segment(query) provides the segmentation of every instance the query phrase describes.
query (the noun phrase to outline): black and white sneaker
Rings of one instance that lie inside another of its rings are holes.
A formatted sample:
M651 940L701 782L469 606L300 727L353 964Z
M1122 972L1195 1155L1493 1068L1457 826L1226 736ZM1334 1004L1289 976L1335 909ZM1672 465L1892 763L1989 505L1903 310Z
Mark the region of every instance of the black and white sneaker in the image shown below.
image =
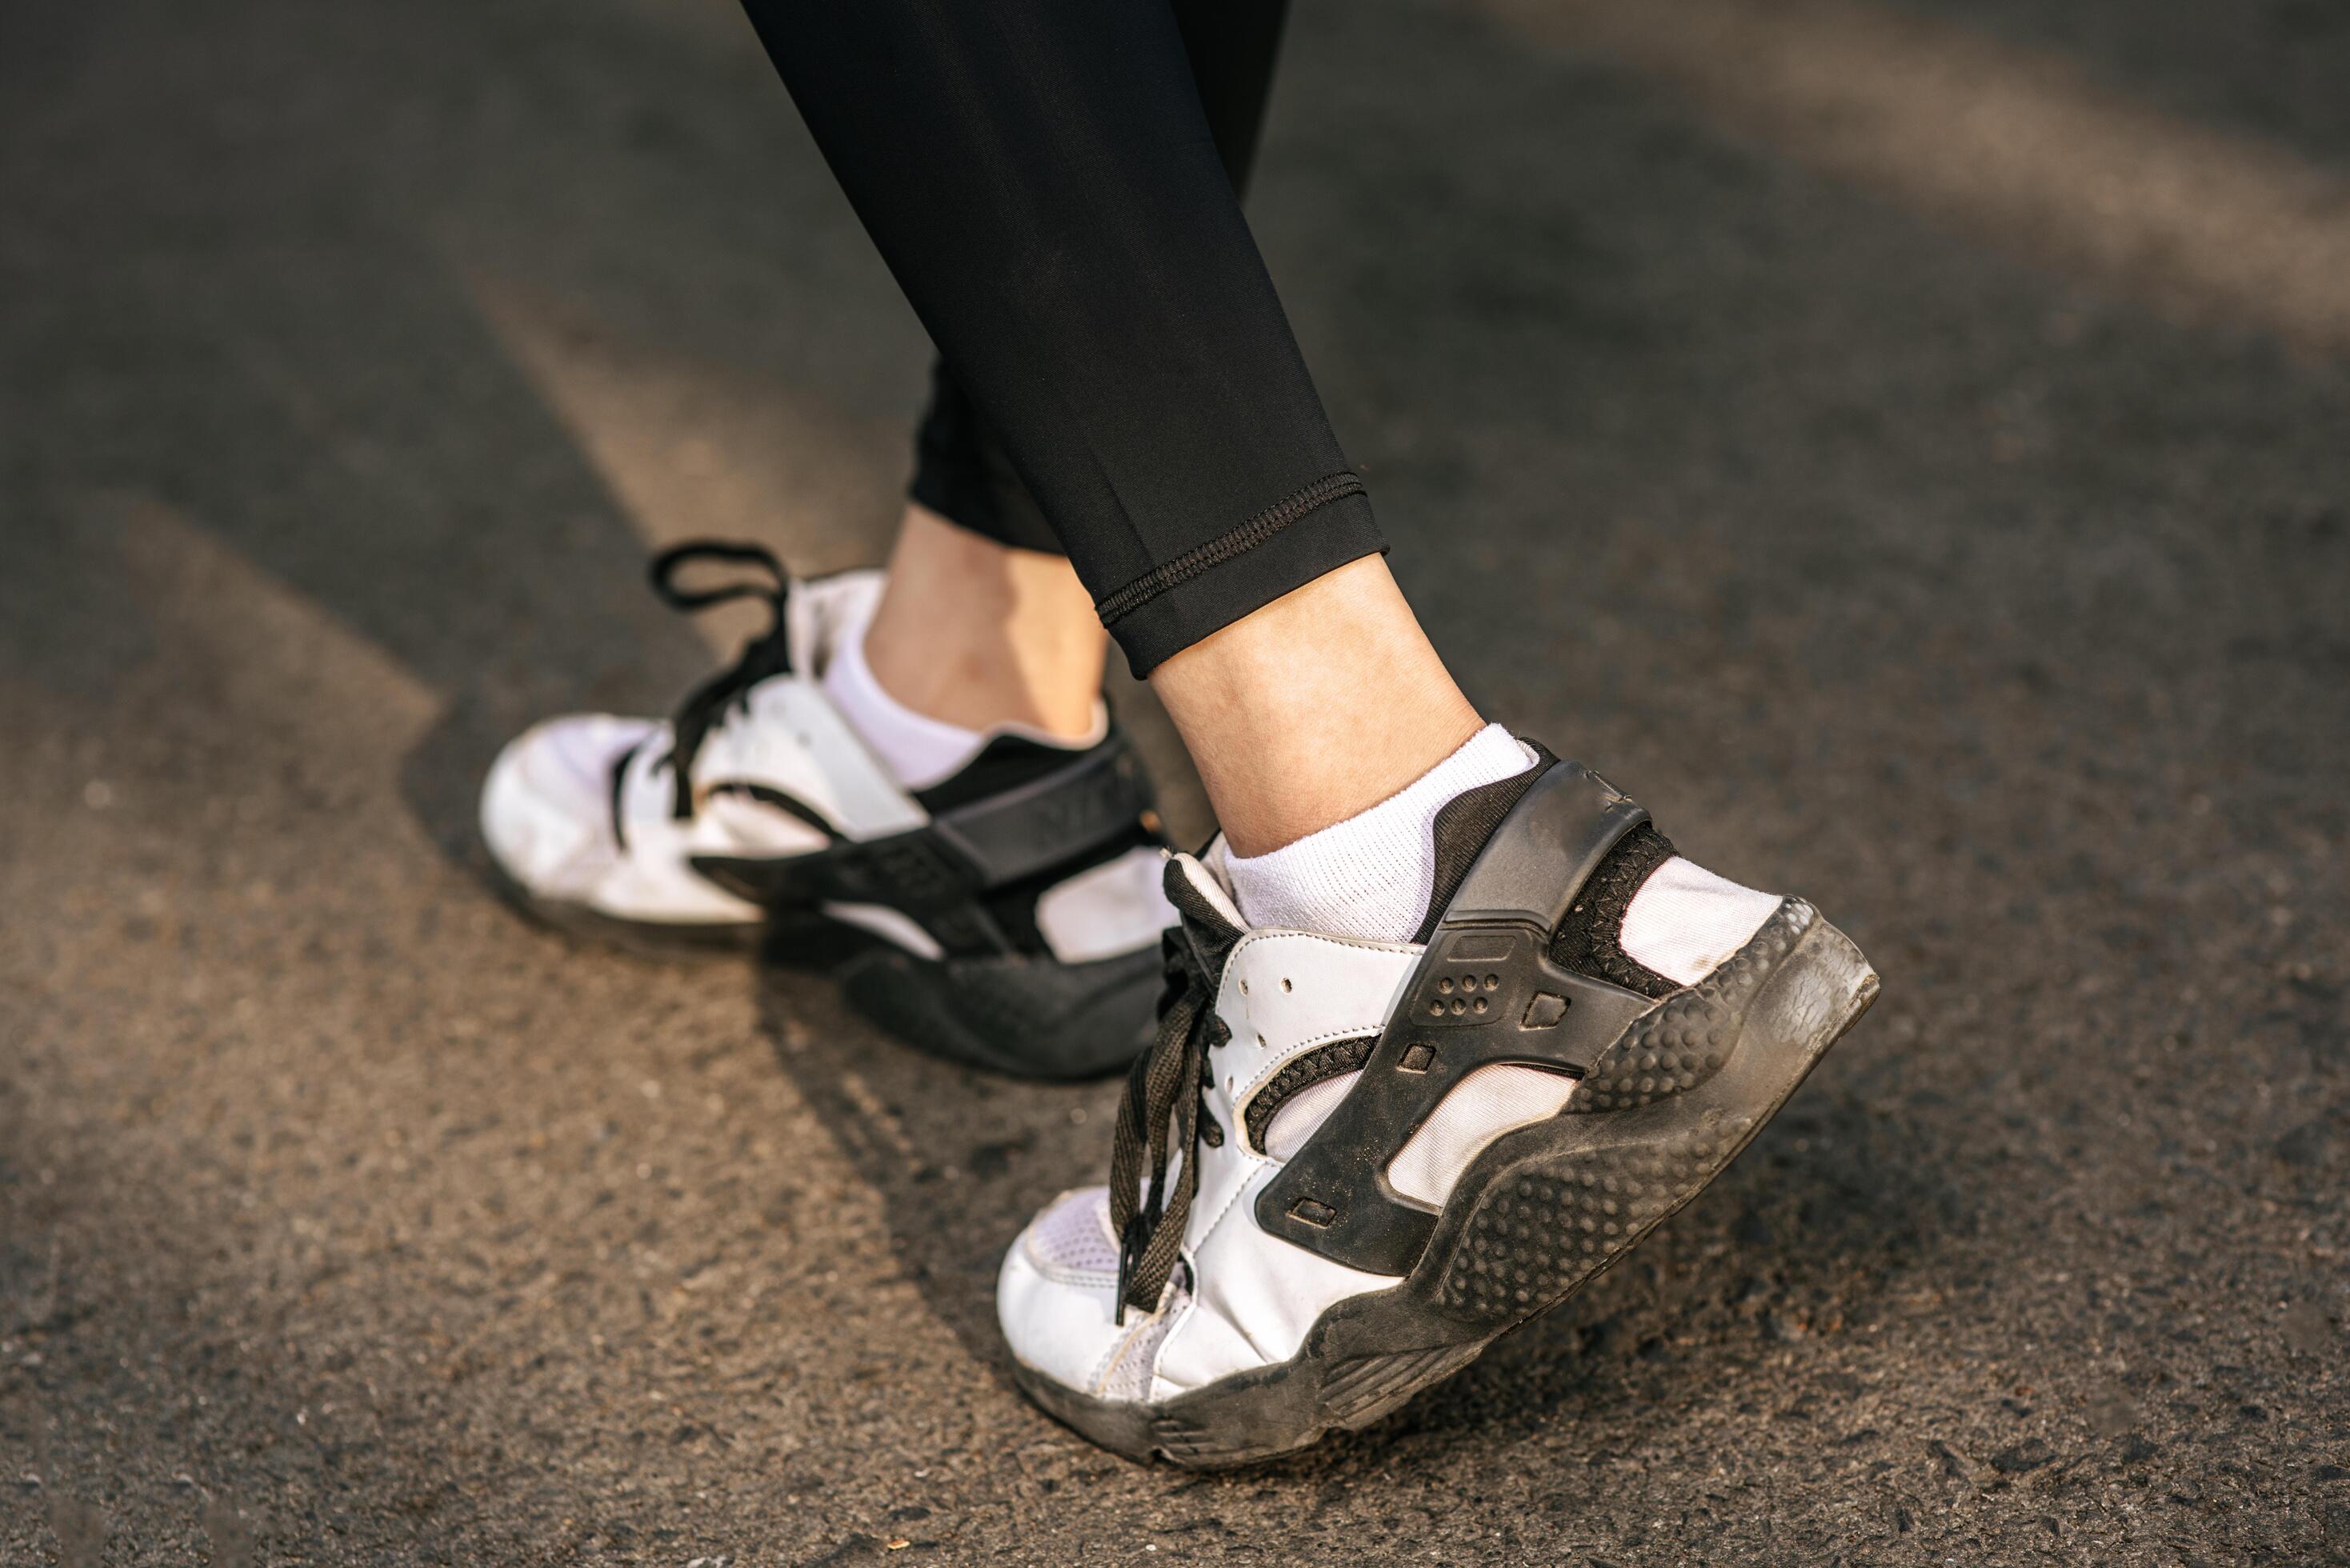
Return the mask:
M1159 936L1172 916L1159 890L1164 851L1147 778L1123 735L1104 714L1091 741L1072 745L1006 727L959 774L920 792L901 789L856 736L818 682L830 651L870 618L883 582L872 570L791 584L772 554L757 546L699 543L667 550L652 565L655 589L682 610L748 597L770 600L775 622L732 667L694 691L671 721L582 714L546 720L507 744L488 773L480 805L480 829L502 886L526 909L559 927L645 949L754 947L831 968L860 1008L912 1044L955 1059L1025 1075L1079 1078L1118 1069L1148 1044L1160 975ZM677 586L680 568L712 565L755 571L761 578L695 592Z
M1417 942L1386 943L1245 926L1218 871L1220 850L1173 858L1166 880L1181 922L1166 939L1171 984L1158 1041L1131 1074L1115 1137L1109 1185L1063 1194L1015 1240L1000 1272L998 1311L1021 1386L1049 1413L1116 1452L1208 1469L1263 1459L1371 1422L1589 1282L1720 1174L1875 998L1879 981L1860 952L1807 903L1739 888L1678 857L1641 808L1588 771L1540 752L1530 772L1462 794L1436 818L1436 891Z

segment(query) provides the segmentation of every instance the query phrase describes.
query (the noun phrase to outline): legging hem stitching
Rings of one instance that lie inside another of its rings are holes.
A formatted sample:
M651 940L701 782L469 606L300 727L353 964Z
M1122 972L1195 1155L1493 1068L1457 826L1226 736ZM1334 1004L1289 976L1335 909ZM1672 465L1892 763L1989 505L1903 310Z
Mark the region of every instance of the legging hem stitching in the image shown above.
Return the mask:
M1344 470L1308 484L1229 531L1163 564L1096 602L1097 611L1105 627L1109 627L1149 602L1261 545L1315 510L1340 500L1367 493L1360 475Z

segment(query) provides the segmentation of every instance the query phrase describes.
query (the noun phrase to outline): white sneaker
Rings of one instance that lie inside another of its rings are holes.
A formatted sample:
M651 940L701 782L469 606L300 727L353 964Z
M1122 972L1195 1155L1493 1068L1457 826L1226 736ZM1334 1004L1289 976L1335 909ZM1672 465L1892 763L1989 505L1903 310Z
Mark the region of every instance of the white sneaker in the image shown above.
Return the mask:
M1000 1272L998 1312L1022 1387L1049 1413L1118 1453L1211 1468L1269 1458L1377 1418L1587 1282L1719 1174L1874 999L1879 982L1858 950L1808 904L1742 888L1679 859L1639 807L1586 770L1544 754L1529 773L1463 794L1436 819L1436 893L1417 942L1383 943L1245 926L1215 869L1221 852L1175 857L1167 870L1186 988L1170 995L1157 1043L1131 1075L1113 1145L1111 1186L1064 1193L1014 1241Z
M508 744L489 771L480 803L480 827L501 885L524 907L558 927L642 947L769 945L774 957L831 966L855 1002L912 1043L958 1059L1035 1076L1086 1076L1119 1067L1147 1043L1160 975L1159 936L1171 915L1159 890L1163 846L1140 763L1106 713L1095 738L1075 745L1006 727L957 774L920 792L900 789L852 731L819 683L829 652L863 627L879 600L881 574L861 570L797 584L759 546L698 543L667 550L652 563L656 591L684 610L750 596L772 602L775 622L728 669L689 695L672 721L581 713L542 722ZM754 569L767 579L695 593L675 586L679 567L711 563Z

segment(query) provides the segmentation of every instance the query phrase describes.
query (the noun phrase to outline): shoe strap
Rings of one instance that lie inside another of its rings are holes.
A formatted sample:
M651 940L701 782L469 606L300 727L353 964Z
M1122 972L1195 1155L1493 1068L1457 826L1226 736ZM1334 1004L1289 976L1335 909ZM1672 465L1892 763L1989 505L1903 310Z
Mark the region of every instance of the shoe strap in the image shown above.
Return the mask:
M693 857L692 867L717 885L772 910L810 910L828 902L877 904L899 910L923 927L951 956L1019 951L984 904L988 895L1094 857L1119 843L1157 843L1152 790L1123 732L1114 725L1103 742L1043 775L937 813L922 827L865 840L841 839L823 850L780 857Z
M1439 1212L1396 1192L1385 1175L1389 1163L1461 1082L1482 1066L1515 1063L1581 1077L1653 999L1555 964L1548 952L1552 935L1593 873L1623 836L1648 818L1646 811L1586 767L1554 759L1492 831L1447 905L1409 982L1348 1096L1259 1195L1254 1213L1262 1230L1348 1267L1388 1276L1410 1273L1433 1233Z

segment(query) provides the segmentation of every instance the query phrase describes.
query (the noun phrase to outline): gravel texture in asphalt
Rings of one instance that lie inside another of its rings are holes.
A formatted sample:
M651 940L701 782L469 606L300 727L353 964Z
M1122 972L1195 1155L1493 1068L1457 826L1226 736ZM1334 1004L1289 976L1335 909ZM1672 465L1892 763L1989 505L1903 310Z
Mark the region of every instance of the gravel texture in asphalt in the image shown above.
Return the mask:
M500 740L552 711L665 709L714 652L641 587L648 546L698 533L760 536L811 571L876 558L896 504L926 347L738 16L716 0L16 2L0 18L0 1563L1479 1563L1538 1564L2350 1562L2350 20L2317 3L1693 0L1683 27L1575 0L1303 0L1251 215L1415 602L1482 707L1637 793L1689 854L1747 883L1812 897L1884 973L1881 1004L1732 1170L1613 1275L1377 1428L1266 1469L1205 1478L1108 1459L1019 1400L992 1324L994 1263L1028 1212L1104 1167L1115 1085L1042 1089L936 1065L878 1037L816 977L733 961L667 966L578 948L516 919L484 886L472 792ZM1206 814L1148 693L1120 683L1186 836Z

